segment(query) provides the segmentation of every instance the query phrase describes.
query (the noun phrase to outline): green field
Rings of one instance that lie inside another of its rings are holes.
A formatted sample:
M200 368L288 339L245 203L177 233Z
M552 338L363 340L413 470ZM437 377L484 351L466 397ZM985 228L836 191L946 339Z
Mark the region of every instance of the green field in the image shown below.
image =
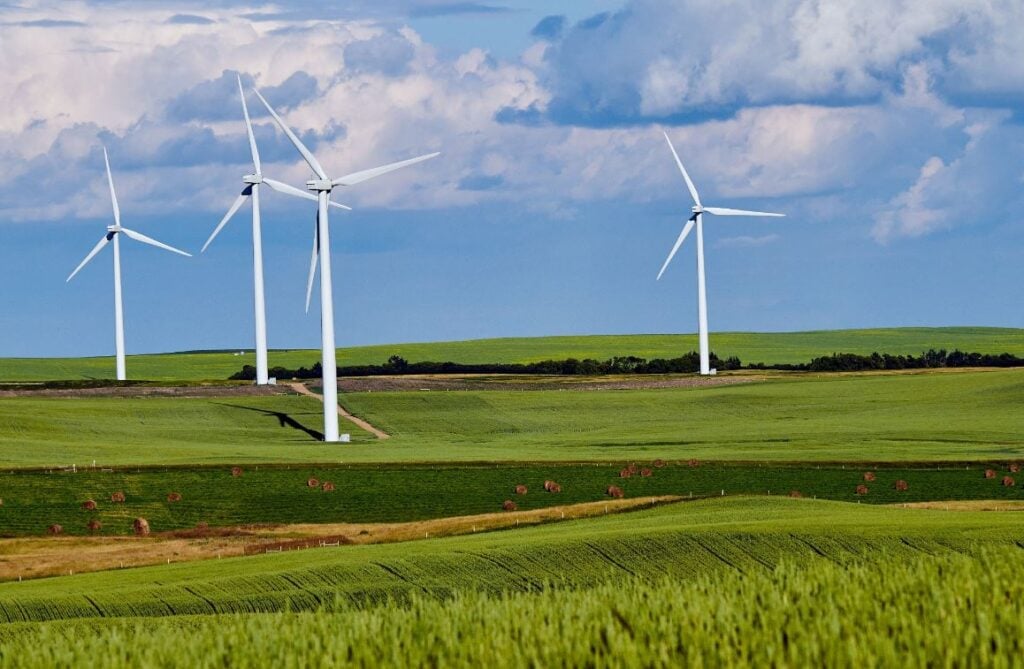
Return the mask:
M721 357L737 356L745 363L799 363L836 352L909 354L918 355L929 348L988 353L1011 353L1024 357L1024 330L1008 328L952 327L944 328L898 328L819 331L784 333L712 333L712 350ZM632 355L647 358L673 358L697 349L696 335L610 335L488 339L450 342L393 344L339 349L339 365L383 364L391 355L400 355L410 361L449 361L465 363L524 363L550 359L589 358L603 360L616 356ZM255 364L252 353L240 357L230 352L213 353L186 353L130 356L127 363L129 378L155 380L188 380L225 379L246 364ZM114 371L113 357L88 358L0 358L0 382L70 379L110 379ZM269 364L289 368L308 367L319 360L319 351L271 351Z
M0 629L0 664L39 667L96 665L107 667L168 666L208 667L345 665L350 666L526 667L569 666L869 666L1015 666L1024 650L1024 586L1018 575L1022 564L1020 548L982 550L979 555L887 553L855 564L837 565L824 560L802 565L787 562L772 572L719 573L683 578L624 576L586 590L554 590L508 595L465 593L448 602L415 595L410 603L391 603L368 609L329 606L317 612L137 620L64 622L38 625L13 624Z
M350 410L393 435L391 440L377 441L349 425L355 444L319 444L309 432L320 429L321 411L315 400L297 396L218 398L8 398L0 400L0 468L67 465L188 464L286 462L622 461L632 459L668 459L898 462L1024 459L1024 370L840 376L785 376L761 382L705 388L604 391L485 391L375 392L343 394L342 402Z
M232 477L228 467L61 472L25 472L0 474L3 505L0 509L0 536L43 535L51 524L61 524L65 534L88 535L88 521L100 520L103 535L131 534L133 518L145 517L155 532L186 529L205 523L214 527L266 523L371 523L412 521L498 512L505 499L514 499L520 511L606 499L607 486L618 485L629 498L669 495L705 497L752 494L784 496L795 490L810 498L881 504L943 500L1024 500L1024 477L1019 486L1005 487L1000 480L1008 473L1005 463L963 466L957 465L871 468L876 480L867 483L868 493L857 495L865 470L849 466L737 464L705 464L695 467L675 461L656 468L641 460L639 466L651 468L652 476L619 477L625 463L468 465L317 465L248 467L240 478ZM336 484L333 493L306 486L309 477ZM557 495L544 492L543 481L556 480L563 488ZM82 502L92 499L99 505L95 511L82 510ZM109 501L114 491L126 494L123 504ZM512 491L517 484L527 485L529 493L518 496ZM982 472L990 466L998 473L996 479L985 479ZM173 491L183 495L180 501L168 502L167 495ZM897 492L894 483L905 480L910 489Z
M580 587L628 577L691 579L705 573L768 571L784 561L804 565L826 560L842 564L885 557L906 557L924 554L976 553L988 547L1018 548L1024 534L1018 513L928 511L833 502L771 498L729 498L676 504L651 510L500 532L392 544L349 546L104 572L0 584L0 619L13 622L103 617L138 617L317 609L327 603L365 605L415 593L446 597L459 592L533 592L547 584Z

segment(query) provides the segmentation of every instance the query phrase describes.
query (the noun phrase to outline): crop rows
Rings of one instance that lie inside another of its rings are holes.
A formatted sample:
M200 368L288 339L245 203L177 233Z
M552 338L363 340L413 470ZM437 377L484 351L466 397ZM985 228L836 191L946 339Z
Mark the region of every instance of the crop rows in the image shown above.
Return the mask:
M315 595L288 600L312 612L154 620L91 621L0 627L0 666L182 666L205 667L268 665L512 667L529 666L901 666L1016 666L1024 649L1024 584L1019 577L1024 561L1020 548L985 548L970 556L954 553L902 555L880 551L870 560L841 566L827 560L806 561L789 556L776 569L757 569L737 575L727 570L660 576L615 574L584 589L540 587L519 593L467 591L442 599L421 593L368 608L336 602L318 606ZM249 611L275 607L254 604Z
M619 478L625 463L570 465L473 466L411 466L259 467L245 468L240 476L232 476L230 468L162 469L130 471L19 472L0 474L0 536L44 535L50 525L59 524L65 534L87 535L89 520L100 521L100 534L131 534L133 518L146 517L154 533L192 528L201 523L218 526L266 523L399 522L501 511L503 500L513 499L520 511L604 499L608 485L620 486L628 498L652 495L711 496L749 494L788 495L795 490L805 497L869 503L890 503L957 499L1024 500L1024 476L1015 487L1002 486L1001 476L1008 473L1006 463L963 465L916 469L898 468L870 469L874 476L866 494L858 495L855 488L862 483L865 468L830 466L712 465L689 466L686 462L671 462L646 477ZM310 477L337 486L332 493L306 485ZM542 482L551 479L561 484L559 493L545 493ZM984 479L984 470L997 466L1001 477ZM908 491L898 491L894 485L899 479L908 482ZM125 502L111 502L112 493L124 492ZM95 512L81 508L88 499L97 503ZM524 483L528 493L516 496L513 488ZM181 494L181 501L168 501L169 493Z

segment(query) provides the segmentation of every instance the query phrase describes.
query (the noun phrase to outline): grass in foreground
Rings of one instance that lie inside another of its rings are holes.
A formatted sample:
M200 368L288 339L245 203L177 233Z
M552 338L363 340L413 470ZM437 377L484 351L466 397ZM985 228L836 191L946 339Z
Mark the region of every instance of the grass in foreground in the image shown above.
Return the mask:
M345 393L341 400L349 410L394 436L383 443L346 424L356 443L324 445L313 441L321 423L321 408L315 400L301 397L74 399L10 398L0 400L0 467L77 465L194 464L269 462L610 461L668 459L826 461L962 461L1019 459L1024 453L1024 370L786 377L736 385L682 389L574 391L458 391Z
M786 559L775 569L705 574L690 579L624 577L580 591L547 590L531 594L497 595L462 593L449 602L415 595L409 604L391 603L368 609L196 618L183 621L99 622L40 626L16 625L1 630L0 664L21 666L98 665L109 667L162 666L431 666L476 667L571 666L1014 666L1024 651L1024 585L1018 576L1024 561L1020 548L987 549L976 555L907 556L882 553L843 567L823 560L799 565Z
M1008 328L950 327L942 328L898 328L769 333L712 333L712 348L721 357L737 356L745 363L804 363L815 357L838 352L869 354L873 352L917 355L931 348L986 353L1011 353L1024 356L1024 330ZM338 360L341 365L383 364L391 355L400 355L411 362L426 361L472 363L526 363L551 359L588 358L603 360L616 356L632 355L647 358L674 358L698 348L696 334L679 335L610 335L488 339L448 342L392 344L338 349ZM131 378L157 380L185 380L224 379L254 361L252 352L239 356L232 352L184 353L129 356L128 367ZM0 358L0 381L40 381L62 379L112 378L114 366L112 357L88 358ZM295 369L319 361L319 352L308 350L271 351L269 365Z
M666 576L690 581L701 574L764 572L786 561L805 565L825 560L843 564L881 558L902 559L925 554L974 554L988 546L1018 547L1024 536L1019 517L1013 512L942 512L805 500L740 498L677 504L656 509L522 529L395 544L347 546L87 574L0 585L0 621L38 621L102 617L142 617L221 613L254 613L290 610L314 610L334 601L343 605L375 605L416 593L445 598L459 592L533 592L547 584L576 588L634 576L649 580Z

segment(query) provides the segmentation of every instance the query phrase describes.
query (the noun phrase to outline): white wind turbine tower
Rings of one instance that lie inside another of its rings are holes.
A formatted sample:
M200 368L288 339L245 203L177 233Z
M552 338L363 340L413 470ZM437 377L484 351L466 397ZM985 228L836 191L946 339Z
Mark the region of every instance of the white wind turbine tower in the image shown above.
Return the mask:
M688 189L694 201L693 212L681 232L657 276L659 280L690 231L696 226L698 301L698 324L700 363L700 374L707 375L714 373L710 366L707 306L705 272L703 227L703 213L724 216L781 217L785 214L761 212L718 207L707 207L702 205L697 191L672 144L667 133L663 133Z
M307 287L307 309L313 274L319 257L320 273L323 408L324 414L324 442L335 442L339 440L336 351L335 346L328 208L332 189L341 186L351 186L404 167L436 157L438 152L353 173L332 180L314 156L288 127L258 91L254 92L315 174L315 178L307 182L307 189L317 192L318 206L315 236L309 283Z
M257 385L265 385L269 382L264 287L262 243L259 192L259 185L265 183L274 190L300 197L316 202L318 198L310 193L281 182L264 177L261 172L261 165L252 127L248 112L241 80L239 75L238 85L255 173L242 176L243 189L201 249L202 254L247 199L251 197L252 205L253 278L254 288L254 315L255 335L256 381ZM332 206L344 209L350 208L340 204L331 202Z
M122 381L126 379L121 272L119 240L121 233L131 239L191 258L190 254L160 242L142 234L121 226L120 213L111 173L107 152L105 148L103 150L114 217L114 225L108 227L105 235L67 278L67 283L95 256L110 242L113 241L114 287L115 311L115 334L116 372L117 380Z

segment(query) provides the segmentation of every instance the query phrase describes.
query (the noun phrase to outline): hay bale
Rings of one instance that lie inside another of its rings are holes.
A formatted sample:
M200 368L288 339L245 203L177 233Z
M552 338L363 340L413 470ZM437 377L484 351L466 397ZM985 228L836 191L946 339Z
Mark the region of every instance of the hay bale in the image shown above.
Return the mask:
M616 486L612 485L607 487L606 491L606 495L613 498L623 498L624 494L623 490Z
M148 536L150 533L150 527L148 521L144 518L138 517L133 522L133 531L136 536Z
M90 533L95 533L101 530L102 524L99 520L93 519L88 522L87 527Z
M560 493L561 491L561 487L559 483L553 482L551 486L548 491L550 493Z
M83 502L81 506L83 510L91 511L95 511L97 508L97 504L93 499L88 499Z
M871 482L875 481L876 477L874 472L867 471L863 473L863 480L866 482Z
M320 484L319 480L313 477L312 477L307 480L307 487L312 488L318 488Z
M502 505L502 509L505 511L517 511L517 505L514 501L510 500L505 500Z
M112 503L124 503L126 499L125 494L121 491L117 491L112 493L110 498Z
M1012 487L1015 485L1015 481L1013 477L1009 476L1004 476L1001 482L1003 486L1008 487Z
M701 462L697 459L690 459L687 463L689 467L694 468L699 467Z
M628 467L630 474L634 475L638 473L639 469L636 463L631 463Z
M907 491L909 487L905 480L897 480L894 487L896 491L903 492Z
M527 486L523 484L517 484L514 489L515 494L519 495L523 495L527 494L528 490Z
M654 460L653 465L656 468L662 468L666 466L666 464L665 460L661 459L658 459Z
M177 492L172 492L167 495L167 501L171 503L178 502L182 500L182 495Z
M863 484L859 484L856 488L856 494L859 495L864 495L868 493L868 488L867 486Z
M791 498L802 498L803 496L801 492L797 490L792 490L787 494Z
M992 469L986 469L984 475L985 479L992 479L996 478L996 471Z
M551 492L550 491L551 486L555 484L556 483L552 480L545 480L543 486L545 491Z
M1018 463L1011 463L1008 468L1011 473L1018 473L1020 470L1020 464ZM2 500L0 500L0 505L2 505Z
M640 470L640 475L643 477L651 477L653 474L653 470L649 468L644 468Z
M325 481L322 485L322 490L325 492L333 492L335 489L335 484L329 481Z
M624 479L629 478L632 476L632 472L627 468L625 468L619 471L619 477Z
M58 524L51 524L47 529L48 533L55 536L61 534L63 531L63 527Z
M243 469L237 466L233 466L231 470L231 477L241 477L243 474Z

